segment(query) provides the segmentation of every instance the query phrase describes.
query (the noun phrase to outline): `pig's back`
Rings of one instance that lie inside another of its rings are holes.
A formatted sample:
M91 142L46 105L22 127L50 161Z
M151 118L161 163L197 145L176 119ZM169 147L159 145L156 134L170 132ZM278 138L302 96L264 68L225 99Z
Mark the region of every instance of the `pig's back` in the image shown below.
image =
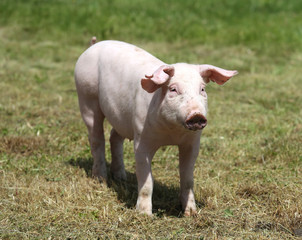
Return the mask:
M133 45L117 41L103 41L94 45L93 48L96 48L99 55L98 61L99 99L101 109L107 119L119 134L126 138L133 139L134 137L133 126L134 118L141 117L143 116L137 116L137 104L140 104L139 108L148 108L149 99L153 96L141 88L141 80L146 74L151 75L158 67L164 63L147 52Z

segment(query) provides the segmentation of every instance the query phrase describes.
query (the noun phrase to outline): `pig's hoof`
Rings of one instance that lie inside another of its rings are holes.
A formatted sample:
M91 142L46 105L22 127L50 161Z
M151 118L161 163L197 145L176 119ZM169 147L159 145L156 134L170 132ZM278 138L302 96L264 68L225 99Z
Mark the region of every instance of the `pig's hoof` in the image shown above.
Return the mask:
M96 179L101 183L106 183L107 181L107 177L99 176L92 175L94 176L92 177Z
M152 210L148 211L150 210L144 210L146 209L142 210L137 209L139 213L140 214L150 216L152 216Z
M191 209L187 209L184 211L184 215L189 217L192 216L194 217L197 216L197 212L196 209L189 208Z
M93 168L92 171L92 176L97 179L101 182L106 182L107 180L107 173L105 169L105 171L101 169L95 168Z
M139 202L138 204L137 202L136 209L140 214L144 214L150 216L152 216L152 205L149 206L149 204L145 204L141 202Z
M118 170L120 171L111 172L114 180L119 181L123 181L127 180L126 173L124 170Z

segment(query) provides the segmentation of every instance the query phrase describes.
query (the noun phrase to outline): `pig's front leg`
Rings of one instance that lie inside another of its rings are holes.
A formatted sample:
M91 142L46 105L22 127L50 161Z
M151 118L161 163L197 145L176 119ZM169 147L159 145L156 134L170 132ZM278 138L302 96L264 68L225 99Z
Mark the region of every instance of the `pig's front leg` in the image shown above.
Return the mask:
M149 215L152 215L152 202L153 182L153 178L151 168L151 162L156 150L149 147L145 144L141 142L135 142L135 147L136 169L136 173L138 185L138 197L136 207L137 210L141 213Z
M199 137L194 143L179 146L179 161L180 183L180 199L185 216L189 216L196 215L196 207L193 189L194 182L193 177L194 167L196 159L198 155L199 149Z

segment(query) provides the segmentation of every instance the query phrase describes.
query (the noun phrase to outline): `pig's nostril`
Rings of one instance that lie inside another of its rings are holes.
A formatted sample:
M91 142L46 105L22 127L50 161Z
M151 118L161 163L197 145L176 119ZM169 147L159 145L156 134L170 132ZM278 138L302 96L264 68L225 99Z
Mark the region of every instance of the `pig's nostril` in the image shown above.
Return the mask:
M200 130L204 128L207 124L207 119L202 114L196 113L187 118L185 122L185 126L190 130Z
M197 116L194 116L186 122L189 124L196 124L204 126L207 124L207 120L204 116L200 115L195 115Z

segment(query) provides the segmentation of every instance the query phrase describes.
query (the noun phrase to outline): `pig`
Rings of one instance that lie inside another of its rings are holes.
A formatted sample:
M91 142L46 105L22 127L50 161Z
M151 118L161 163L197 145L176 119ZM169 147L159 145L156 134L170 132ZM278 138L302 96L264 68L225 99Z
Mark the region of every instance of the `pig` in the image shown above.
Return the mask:
M207 94L205 90L206 85L211 81L221 85L237 74L237 71L227 70L206 64L198 65L183 63L167 64L137 46L120 41L110 40L102 41L94 44L94 39L91 45L79 58L75 67L75 80L81 115L88 129L89 141L93 158L92 175L102 181L106 181L107 177L105 154L105 144L103 124L105 117L112 126L109 140L110 144L112 160L110 171L114 179L125 180L126 176L123 160L123 139L133 140L136 166L136 174L138 185L138 195L136 207L139 213L152 215L152 204L153 180L151 169L151 162L154 155L161 146L172 145L179 146L180 201L185 215L191 216L197 213L193 189L193 172L196 159L199 153L201 132L207 124Z

